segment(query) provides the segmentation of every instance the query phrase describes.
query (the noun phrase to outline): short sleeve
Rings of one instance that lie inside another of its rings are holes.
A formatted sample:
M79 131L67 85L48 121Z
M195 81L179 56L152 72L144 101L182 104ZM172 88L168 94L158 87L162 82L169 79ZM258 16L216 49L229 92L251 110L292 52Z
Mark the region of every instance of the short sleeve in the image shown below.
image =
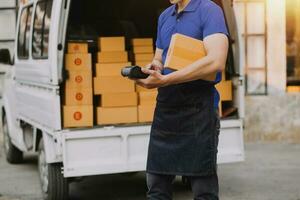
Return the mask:
M157 32L156 47L156 48L163 49L163 47L161 39L161 35L160 32L161 34L162 20L162 16L161 14L158 21Z
M222 10L219 6L213 3L211 3L207 9L202 9L205 11L203 12L202 13L202 18L203 22L202 26L203 30L203 39L208 36L217 33L222 33L226 35L229 35L226 24L223 11Z

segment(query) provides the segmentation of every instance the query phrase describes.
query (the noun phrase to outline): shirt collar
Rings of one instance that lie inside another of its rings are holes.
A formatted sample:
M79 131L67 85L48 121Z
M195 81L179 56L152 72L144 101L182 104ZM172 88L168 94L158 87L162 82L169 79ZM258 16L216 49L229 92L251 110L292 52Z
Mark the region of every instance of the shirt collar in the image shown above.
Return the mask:
M197 8L199 4L198 3L202 0L191 0L182 12L194 12ZM177 13L177 5L173 5L172 12L172 16L176 15Z

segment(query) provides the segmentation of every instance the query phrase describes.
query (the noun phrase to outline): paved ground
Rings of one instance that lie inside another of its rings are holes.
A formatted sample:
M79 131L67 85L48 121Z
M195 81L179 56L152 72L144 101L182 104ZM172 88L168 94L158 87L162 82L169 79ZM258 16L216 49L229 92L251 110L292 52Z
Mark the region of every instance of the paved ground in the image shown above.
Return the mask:
M246 146L247 156L247 162L237 164L221 165L219 168L221 195L221 200L300 200L300 145L290 144L249 144ZM142 173L132 176L117 175L109 176L100 176L87 178L80 182L71 184L70 195L70 200L91 200L95 199L100 200L144 200L146 188L145 181L145 175ZM25 163L21 165L8 165L5 161L1 148L0 155L0 200L37 200L41 199L41 195L36 165L37 161L35 155L26 155ZM179 178L174 185L174 200L188 200L192 199L191 192L181 184Z

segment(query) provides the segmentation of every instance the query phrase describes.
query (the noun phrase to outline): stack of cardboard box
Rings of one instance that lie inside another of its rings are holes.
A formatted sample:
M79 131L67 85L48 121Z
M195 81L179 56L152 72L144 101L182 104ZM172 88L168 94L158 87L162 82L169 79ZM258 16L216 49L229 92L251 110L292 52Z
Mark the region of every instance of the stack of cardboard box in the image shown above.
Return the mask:
M219 107L219 111L221 118L223 115L223 110L222 103L226 101L232 101L233 99L232 85L232 81L230 80L226 80L224 71L222 74L222 81L218 84L216 85L216 89L218 90L220 97Z
M138 86L137 89L138 94L139 98L138 115L138 122L143 123L148 122L152 122L153 120L154 113L156 102L157 93L158 93L156 89L148 90Z
M135 87L134 82L121 76L120 72L123 67L132 65L128 60L128 55L125 49L125 37L99 37L99 45L98 62L96 65L96 76L94 79L94 95L101 95L100 107L97 107L97 124L100 125L116 124L127 123L133 123L137 122L137 94L135 91Z
M92 79L92 73L91 54L88 53L88 43L68 43L68 52L66 55L66 60L65 65L67 72L68 70L69 77L65 85L65 96L63 109L64 125L65 128L76 127L88 127L93 126L93 102Z
M152 62L154 55L153 39L151 38L136 38L132 39L132 48L134 56L135 65L143 67Z

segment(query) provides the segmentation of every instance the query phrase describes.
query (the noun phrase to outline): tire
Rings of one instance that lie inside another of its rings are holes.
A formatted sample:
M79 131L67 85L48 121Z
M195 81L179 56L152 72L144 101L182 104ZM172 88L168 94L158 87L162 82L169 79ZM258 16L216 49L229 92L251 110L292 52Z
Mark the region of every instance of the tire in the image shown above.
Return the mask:
M11 164L18 164L23 162L23 152L16 147L12 144L11 139L9 133L8 124L7 119L5 113L3 116L3 134L4 150L6 157L7 162Z
M62 164L60 163L48 164L46 161L45 151L43 142L43 138L42 137L39 144L38 165L40 178L41 186L42 191L44 200L64 200L68 199L69 187L68 179L63 177L62 170Z

